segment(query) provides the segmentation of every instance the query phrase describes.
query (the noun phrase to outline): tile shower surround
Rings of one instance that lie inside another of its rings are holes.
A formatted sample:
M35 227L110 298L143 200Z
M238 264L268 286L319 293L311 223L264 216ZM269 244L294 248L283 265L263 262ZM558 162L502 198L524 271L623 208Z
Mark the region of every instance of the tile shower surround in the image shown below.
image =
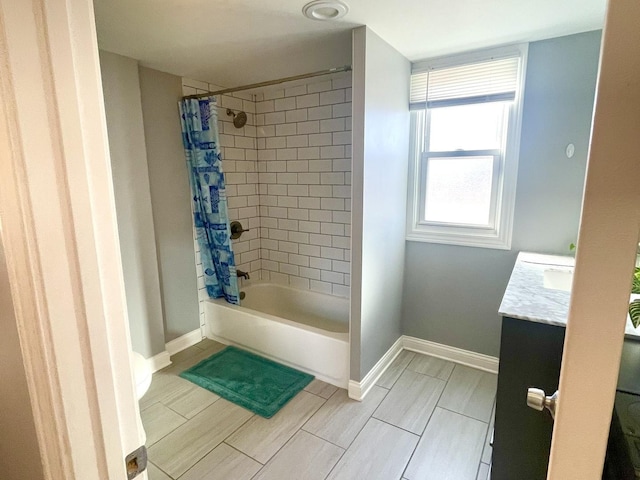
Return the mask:
M293 86L289 88L267 89L256 95L241 92L220 96L218 110L221 149L226 180L230 219L239 221L250 230L232 242L238 268L250 272L252 279L262 279L348 298L350 281L351 135L351 76L337 75L323 81ZM188 95L202 93L217 88L202 82L183 79L183 94ZM227 108L247 112L247 123L241 130L234 127L230 116L226 114ZM199 298L206 298L198 246L196 241Z

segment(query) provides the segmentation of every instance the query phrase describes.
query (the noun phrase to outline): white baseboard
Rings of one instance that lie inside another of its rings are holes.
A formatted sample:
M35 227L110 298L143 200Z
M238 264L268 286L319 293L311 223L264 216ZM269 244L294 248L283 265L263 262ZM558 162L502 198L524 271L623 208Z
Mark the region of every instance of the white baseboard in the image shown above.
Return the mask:
M362 401L373 386L403 349L432 356L492 373L498 374L499 358L490 356L409 336L401 336L390 348L360 382L349 379L348 394L351 399Z
M203 338L201 328L198 328L167 343L166 344L166 350L170 355L174 355L179 352L200 342Z
M433 342L409 336L402 336L402 344L404 349L436 357L492 373L498 374L499 359L494 357Z
M171 365L170 355L168 351L166 350L146 360L148 361L153 373L166 367Z
M393 361L403 349L403 344L402 337L399 337L389 349L370 371L366 375L360 382L349 380L348 391L348 396L352 399L362 401L369 391Z
M151 368L154 373L172 364L170 357L175 354L201 341L202 340L201 329L199 328L192 331L165 344L165 351L162 352L148 359L147 360Z

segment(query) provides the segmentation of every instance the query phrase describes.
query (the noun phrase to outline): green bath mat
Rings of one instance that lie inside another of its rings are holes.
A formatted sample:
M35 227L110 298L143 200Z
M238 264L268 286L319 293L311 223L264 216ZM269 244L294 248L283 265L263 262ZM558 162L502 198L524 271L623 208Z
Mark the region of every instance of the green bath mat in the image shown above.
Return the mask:
M311 375L307 374L229 345L223 350L202 361L196 365L182 372L180 376L204 388L265 418L270 418L276 413L292 398L315 378Z

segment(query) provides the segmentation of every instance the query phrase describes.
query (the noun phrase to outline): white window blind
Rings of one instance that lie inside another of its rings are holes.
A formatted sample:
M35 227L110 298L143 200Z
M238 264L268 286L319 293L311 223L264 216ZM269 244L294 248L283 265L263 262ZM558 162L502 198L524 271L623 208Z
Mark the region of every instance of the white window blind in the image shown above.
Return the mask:
M476 63L436 68L428 67L412 73L410 91L410 106L412 110L481 102L513 100L517 89L520 57L515 56Z

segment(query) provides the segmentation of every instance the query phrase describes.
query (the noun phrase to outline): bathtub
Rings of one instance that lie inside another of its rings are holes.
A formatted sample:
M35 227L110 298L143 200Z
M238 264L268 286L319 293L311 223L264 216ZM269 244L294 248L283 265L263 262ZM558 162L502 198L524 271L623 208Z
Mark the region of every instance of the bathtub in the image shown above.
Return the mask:
M232 305L221 299L207 300L204 307L207 336L222 343L241 347L282 363L314 375L319 379L342 388L347 388L349 375L349 299L274 284L257 282L240 289L247 294L240 306Z

